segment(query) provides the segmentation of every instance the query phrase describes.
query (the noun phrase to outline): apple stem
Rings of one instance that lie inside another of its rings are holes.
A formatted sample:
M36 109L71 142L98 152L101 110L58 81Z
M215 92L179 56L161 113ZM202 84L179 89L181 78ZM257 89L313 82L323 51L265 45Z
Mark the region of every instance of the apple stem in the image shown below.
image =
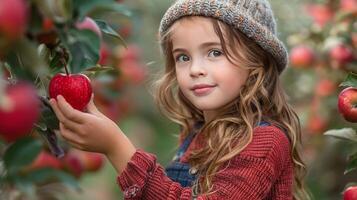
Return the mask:
M69 74L68 70L67 65L64 66L67 76L69 76Z

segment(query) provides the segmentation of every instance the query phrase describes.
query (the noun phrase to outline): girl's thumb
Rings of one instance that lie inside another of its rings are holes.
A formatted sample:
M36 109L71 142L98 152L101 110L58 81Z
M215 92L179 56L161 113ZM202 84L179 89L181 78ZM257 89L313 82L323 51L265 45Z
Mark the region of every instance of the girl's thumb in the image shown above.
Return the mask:
M94 103L94 94L92 94L91 98L87 106L87 111L92 114L99 115L101 114L99 110L97 108Z

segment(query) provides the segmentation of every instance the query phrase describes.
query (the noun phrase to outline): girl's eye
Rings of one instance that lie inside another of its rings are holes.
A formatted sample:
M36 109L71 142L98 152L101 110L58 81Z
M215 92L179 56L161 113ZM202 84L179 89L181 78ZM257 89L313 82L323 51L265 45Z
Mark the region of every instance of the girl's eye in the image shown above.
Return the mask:
M176 57L176 62L185 62L189 61L189 57L187 55L181 54Z
M209 57L217 57L222 55L224 53L222 51L218 50L211 50L209 53Z

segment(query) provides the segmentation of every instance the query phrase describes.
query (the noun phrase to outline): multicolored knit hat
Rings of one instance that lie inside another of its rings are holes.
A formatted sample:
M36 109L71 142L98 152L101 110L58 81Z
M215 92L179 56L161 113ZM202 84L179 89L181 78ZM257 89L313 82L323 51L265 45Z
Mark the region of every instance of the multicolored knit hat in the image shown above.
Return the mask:
M248 37L254 41L274 57L278 64L278 70L280 74L286 67L288 60L288 53L283 43L277 38L276 23L269 2L266 0L177 0L166 12L161 20L159 32L160 36L177 20L186 16L200 16L211 17L220 20L233 27L239 30Z

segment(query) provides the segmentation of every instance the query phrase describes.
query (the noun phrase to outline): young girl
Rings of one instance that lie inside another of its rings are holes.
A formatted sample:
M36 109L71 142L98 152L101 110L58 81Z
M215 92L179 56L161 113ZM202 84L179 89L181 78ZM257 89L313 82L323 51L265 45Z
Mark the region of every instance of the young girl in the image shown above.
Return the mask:
M278 77L287 65L287 53L283 44L276 36L276 25L269 3L265 0L178 0L170 7L161 21L160 32L161 47L166 60L166 67L162 78L157 81L156 99L162 111L172 120L180 125L181 129L178 152L169 166L165 169L157 163L155 156L140 149L136 149L117 125L99 112L91 100L85 113L74 109L60 96L50 101L53 108L60 121L60 131L62 136L77 149L104 153L118 173L117 181L124 193L125 199L146 199L150 200L169 199L230 199L234 200L279 199L283 200L294 199L307 199L302 180L305 166L299 155L298 149L301 139L299 119L287 101Z

